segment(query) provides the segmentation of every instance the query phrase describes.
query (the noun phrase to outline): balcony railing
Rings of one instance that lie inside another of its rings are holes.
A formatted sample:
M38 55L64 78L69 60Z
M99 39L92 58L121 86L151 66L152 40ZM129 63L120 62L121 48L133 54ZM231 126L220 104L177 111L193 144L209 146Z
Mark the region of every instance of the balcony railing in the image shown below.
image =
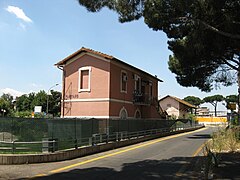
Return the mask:
M134 91L133 94L133 102L134 104L143 105L150 105L152 102L152 98L147 94L143 94L143 93L138 91Z

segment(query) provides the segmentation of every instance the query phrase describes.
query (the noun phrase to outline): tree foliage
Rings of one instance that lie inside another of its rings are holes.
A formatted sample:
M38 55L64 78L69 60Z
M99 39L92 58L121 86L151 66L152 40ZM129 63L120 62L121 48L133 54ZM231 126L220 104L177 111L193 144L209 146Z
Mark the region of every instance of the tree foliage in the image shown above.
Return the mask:
M225 97L226 104L227 103L237 103L238 99L237 95L229 95Z
M225 100L226 104L225 104L227 109L231 109L232 110L236 109L236 105L238 104L238 96L236 95L230 95L226 96L224 100ZM233 106L231 106L231 104L236 104Z
M61 93L57 91L51 90L51 95L49 97L49 113L53 115L54 116L60 116L61 106Z
M17 111L22 111L31 110L31 102L28 95L26 94L25 94L21 96L16 98L16 107Z
M3 94L0 98L0 113L3 117L3 115L6 116L10 115L12 113L13 105L13 96L12 96L9 94Z
M198 106L204 102L198 97L192 96L188 96L183 99L183 100L193 105Z
M215 112L215 116L217 116L217 107L218 103L223 101L224 99L225 98L221 95L214 95L212 96L208 96L203 99L204 102L212 104L214 107Z
M166 33L169 39L168 44L170 50L174 53L169 58L169 69L176 74L176 78L179 84L183 86L189 87L193 86L197 87L203 91L211 91L216 84L216 88L220 84L227 86L231 85L236 82L236 71L240 79L239 69L240 61L240 0L210 0L206 1L200 0L140 0L123 0L119 1L111 0L79 0L80 5L85 6L89 11L96 12L100 11L104 6L118 13L120 22L126 22L139 19L143 17L146 24L151 28L156 31L160 30Z
M48 112L54 116L60 116L61 103L61 93L57 91L51 90L51 94L49 95L44 91L42 90L37 93L33 93L25 94L21 96L16 98L16 107L17 113L16 111L16 116L22 117L25 116L29 117L34 110L35 106L42 106L42 111L45 112L46 112L47 104L47 102L49 106L49 110Z

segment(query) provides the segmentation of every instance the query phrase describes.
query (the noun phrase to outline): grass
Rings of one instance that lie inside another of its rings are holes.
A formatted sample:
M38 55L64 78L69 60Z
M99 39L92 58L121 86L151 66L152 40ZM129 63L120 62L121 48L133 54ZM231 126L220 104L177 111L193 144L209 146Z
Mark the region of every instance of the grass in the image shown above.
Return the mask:
M212 135L212 140L208 142L207 146L208 146L211 151L215 153L228 152L233 152L240 151L239 131L240 130L239 127L233 127L235 128L221 129L220 129Z
M228 128L224 128L220 129L216 132L213 133L212 138L211 140L207 142L204 148L203 153L205 157L204 163L203 165L204 177L205 179L209 179L212 174L213 168L218 166L219 162L221 159L221 153L227 153L240 152L240 127L238 126L239 127Z

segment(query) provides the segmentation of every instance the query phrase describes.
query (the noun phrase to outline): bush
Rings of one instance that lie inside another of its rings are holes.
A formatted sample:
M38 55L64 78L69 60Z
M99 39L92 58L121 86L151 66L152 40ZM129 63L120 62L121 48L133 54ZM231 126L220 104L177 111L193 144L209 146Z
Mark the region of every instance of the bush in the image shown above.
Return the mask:
M211 144L209 144L212 151L216 152L231 151L231 152L236 151L240 148L239 135L239 128L231 128L227 129L221 129L218 131L214 133L213 133L212 137L212 141L208 142Z

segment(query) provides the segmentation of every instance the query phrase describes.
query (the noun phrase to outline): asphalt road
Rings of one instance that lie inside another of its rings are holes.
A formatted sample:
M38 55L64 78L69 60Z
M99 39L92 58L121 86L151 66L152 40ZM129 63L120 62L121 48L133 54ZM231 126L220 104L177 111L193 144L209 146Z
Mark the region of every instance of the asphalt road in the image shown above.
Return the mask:
M67 161L49 163L18 165L0 165L0 179L26 179L30 178L37 179L54 179L58 180L65 179L85 179L89 180L94 179L101 180L122 179L126 180L129 179L133 180L150 179L198 179L197 174L199 175L200 169L196 166L196 162L199 161L202 145L209 139L211 134L216 128L205 128L200 130L182 134L170 136L118 149L85 157Z

